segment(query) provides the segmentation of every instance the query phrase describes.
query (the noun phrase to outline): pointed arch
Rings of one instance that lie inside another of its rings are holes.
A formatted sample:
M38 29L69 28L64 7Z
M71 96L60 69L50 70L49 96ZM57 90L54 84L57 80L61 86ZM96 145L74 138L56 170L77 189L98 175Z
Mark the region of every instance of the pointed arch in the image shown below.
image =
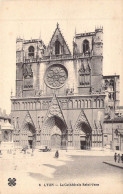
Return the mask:
M91 133L92 130L88 120L84 112L84 110L81 110L81 111L75 124L75 127L73 128L78 128L76 127L80 126L81 123L83 123L87 124L90 131Z
M92 137L92 129L86 116L83 110L81 110L80 115L79 115L77 120L75 124L74 131L74 146L79 149L89 149L91 147Z
M83 42L83 46L82 44L83 48L83 53L89 52L89 42L86 38Z
M31 45L28 49L28 55L34 57L34 47L32 46Z
M62 110L60 106L60 104L55 94L54 95L51 102L48 110L46 116L44 120L44 122L49 118L53 116L58 116L60 118L66 123L64 117Z
M28 110L27 112L24 119L23 124L23 129L25 125L29 124L33 126L35 129L35 126L32 118Z
M78 108L81 108L81 100L78 100Z
M88 108L88 100L85 100L85 108Z
M97 108L101 107L100 106L100 100L98 98L97 103Z
M74 108L78 108L78 100L75 100L74 103Z
M66 145L67 139L67 128L66 124L63 119L58 116L59 115L55 116L55 115L48 118L47 119L44 123L43 125L42 134L42 144L45 145L51 146L53 148L57 148L61 149L62 147L62 149L66 148L67 144Z
M68 108L71 109L73 109L73 101L71 100L69 100L68 104Z
M100 108L104 108L104 100L102 98L100 101Z
M88 100L88 108L91 108L91 100Z
M82 108L86 107L85 106L85 102L86 101L82 100Z
M55 42L55 54L57 55L61 54L61 45L59 41L57 39Z

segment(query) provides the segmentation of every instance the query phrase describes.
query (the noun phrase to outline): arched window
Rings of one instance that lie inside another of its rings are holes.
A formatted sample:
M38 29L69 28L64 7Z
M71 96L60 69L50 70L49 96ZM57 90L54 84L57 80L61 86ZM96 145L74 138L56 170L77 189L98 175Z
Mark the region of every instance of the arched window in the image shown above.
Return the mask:
M107 90L109 86L109 81L107 80L105 80L105 90Z
M9 140L9 132L8 131L4 131L4 136L3 140L4 142L8 142Z
M100 102L100 107L103 108L104 107L104 103L103 98Z
M85 100L85 108L88 108L88 100Z
M88 103L88 108L91 108L91 100L89 100Z
M85 106L85 103L83 99L82 101L82 108L86 107Z
M33 56L34 58L34 47L32 46L30 46L28 50L29 51L28 55L29 53L29 56Z
M56 56L58 54L60 54L60 43L57 39L55 42L55 52Z
M109 84L111 92L112 91L114 91L114 80L110 80L110 84Z
M88 40L84 40L83 43L83 53L86 53L88 51L89 53L89 41Z
M75 100L74 107L74 108L78 108L78 100Z
M73 101L71 99L68 103L69 110L70 109L74 108L73 107Z
M97 103L97 108L101 107L100 106L100 100L98 98Z
M93 102L93 108L96 108L97 107L97 103L96 98Z
M28 110L30 110L30 102L28 102Z
M78 108L81 108L81 100L78 100Z

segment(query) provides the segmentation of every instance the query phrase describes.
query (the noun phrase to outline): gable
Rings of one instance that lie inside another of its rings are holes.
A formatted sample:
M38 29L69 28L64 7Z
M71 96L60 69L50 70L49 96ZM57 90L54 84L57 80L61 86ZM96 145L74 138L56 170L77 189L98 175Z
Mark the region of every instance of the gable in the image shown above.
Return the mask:
M46 54L49 55L71 55L71 53L67 44L61 32L58 23L55 31L51 39L47 48L47 50Z
M32 125L33 126L35 126L31 116L28 110L27 112L23 122L23 126L24 126L28 123Z
M79 128L79 124L82 123L86 123L89 128L91 129L90 123L89 122L85 114L83 109L81 109L81 111L76 122L74 127L75 129Z
M67 126L65 121L63 113L58 100L55 94L54 95L53 97L50 105L45 118L44 120L44 124L47 119L52 117L55 116L59 117L65 124Z

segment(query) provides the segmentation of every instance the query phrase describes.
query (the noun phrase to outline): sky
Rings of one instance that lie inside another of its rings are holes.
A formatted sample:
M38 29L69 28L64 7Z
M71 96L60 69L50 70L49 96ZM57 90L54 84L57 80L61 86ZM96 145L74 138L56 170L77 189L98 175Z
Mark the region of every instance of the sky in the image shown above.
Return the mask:
M73 37L75 33L91 32L95 31L95 26L103 26L103 68L103 75L112 75L116 74L120 75L120 105L123 105L123 91L122 87L123 83L123 21L123 1L121 0L114 1L110 0L90 0L80 0L72 1L74 0L53 1L39 1L11 1L0 1L0 108L5 109L9 114L11 110L11 103L10 98L12 89L14 96L15 92L16 66L16 37L19 36L25 39L37 38L41 37L47 47L50 40L58 22L62 33L72 53L72 45Z

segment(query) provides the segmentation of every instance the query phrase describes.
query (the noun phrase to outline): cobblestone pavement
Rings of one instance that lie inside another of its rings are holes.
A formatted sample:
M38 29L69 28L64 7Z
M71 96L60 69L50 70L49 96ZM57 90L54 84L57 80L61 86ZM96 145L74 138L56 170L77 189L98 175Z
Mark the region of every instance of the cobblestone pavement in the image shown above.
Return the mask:
M31 150L27 152L27 154L22 153L18 150L11 154L4 153L0 158L0 172L1 172L0 176L1 188L2 194L10 193L14 194L15 193L21 194L29 192L29 194L33 193L34 194L40 193L53 192L65 194L69 192L74 193L101 193L106 194L111 193L111 194L115 193L120 194L122 190L123 179L122 176L123 170L115 168L111 166L104 164L103 161L111 161L113 158L114 152L88 151L59 151L60 155L58 159L54 158L55 151L49 152L42 152L34 151L34 154L32 156ZM8 186L8 178L16 178L16 186ZM70 186L73 184L75 186Z

